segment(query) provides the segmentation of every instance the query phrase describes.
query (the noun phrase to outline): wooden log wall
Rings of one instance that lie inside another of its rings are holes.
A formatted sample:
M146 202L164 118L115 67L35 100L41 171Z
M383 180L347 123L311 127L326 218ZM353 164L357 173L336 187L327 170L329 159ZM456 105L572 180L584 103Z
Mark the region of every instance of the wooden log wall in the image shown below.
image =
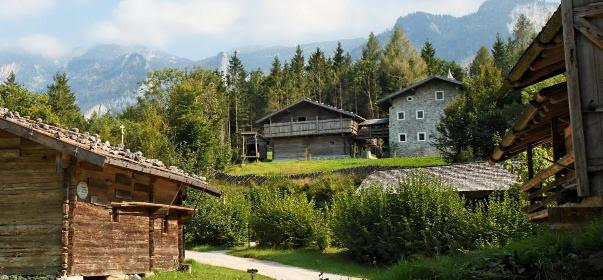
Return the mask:
M150 270L148 215L120 213L117 220L113 220L112 209L109 207L78 201L75 205L73 221L72 254L72 260L70 270L71 275L95 276L102 275L114 275L143 273Z
M112 166L101 168L80 162L70 183L71 187L72 199L76 201L73 206L72 231L70 253L70 275L81 275L88 276L143 273L150 271L175 269L180 265L180 254L179 221L173 217L164 223L164 218L149 211L129 211L111 208L111 202L135 201L179 205L181 201L178 193L180 186L174 182L162 178L158 178ZM76 196L76 187L79 182L86 182L88 186L88 196L84 200Z
M292 138L278 138L272 139L273 151L273 160L298 159L306 159L307 150L313 159L324 158L349 157L352 152L352 141L351 136L341 135L321 135L319 136L291 137Z
M0 130L0 193L0 194L0 249L0 274L24 274L28 275L37 274L53 275L60 273L62 262L62 246L61 237L63 217L63 203L67 192L62 186L62 171L57 172L56 164L57 152L54 150Z

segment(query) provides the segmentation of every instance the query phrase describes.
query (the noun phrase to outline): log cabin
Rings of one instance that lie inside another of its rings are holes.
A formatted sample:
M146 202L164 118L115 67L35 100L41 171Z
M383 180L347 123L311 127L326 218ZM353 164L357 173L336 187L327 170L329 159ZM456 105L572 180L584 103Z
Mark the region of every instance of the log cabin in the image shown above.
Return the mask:
M566 82L546 87L533 96L523 113L495 150L491 158L492 163L512 158L521 153L526 152L529 179L522 187L531 203L527 210L531 221L547 221L552 224L565 225L583 222L603 211L603 133L603 43L601 31L603 27L603 2L592 0L562 0L560 7L553 15L521 57L509 74L497 94L501 100L512 94L517 94L524 88L558 75L564 75ZM536 173L534 169L533 148L542 145L552 148L552 157L550 166Z
M263 137L269 140L273 153L273 160L327 159L348 158L353 155L355 140L358 130L358 124L366 120L362 116L315 101L307 99L303 99L272 113L256 121L257 125L262 125Z
M167 167L161 161L146 158L139 152L132 152L120 145L112 145L108 142L102 142L98 136L80 132L76 129L68 130L20 115L1 107L0 112L0 227L0 274L39 275L54 275L68 279L98 279L106 276L117 275L145 274L159 270L171 270L179 268L184 258L183 225L193 217L195 209L182 206L186 187L194 188L219 197L221 192L209 185L203 177L186 173L174 166Z

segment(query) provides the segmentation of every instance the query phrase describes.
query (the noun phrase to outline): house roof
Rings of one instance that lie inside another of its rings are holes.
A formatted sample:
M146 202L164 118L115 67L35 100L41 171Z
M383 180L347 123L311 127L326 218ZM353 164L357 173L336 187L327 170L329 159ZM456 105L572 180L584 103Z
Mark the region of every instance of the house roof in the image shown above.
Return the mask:
M540 90L529 103L522 114L511 129L507 133L493 153L491 157L491 162L496 162L510 158L528 149L529 145L538 145L552 142L552 126L551 121L555 118L560 120L557 124L560 131L569 126L569 110L567 88L567 83L560 83Z
M508 189L517 182L518 176L511 173L506 170L500 165L491 165L485 162L468 163L429 167L415 168L409 168L375 172L367 177L361 184L362 187L367 187L373 185L378 185L384 187L397 187L400 181L404 179L411 174L424 172L439 178L446 183L455 189L460 192L491 191Z
M187 173L175 166L166 166L160 160L145 158L141 152L132 152L121 145L112 145L107 141L103 142L98 135L94 135L87 132L81 133L76 129L67 130L45 122L40 119L33 120L26 116L22 116L17 112L11 111L5 108L0 108L0 129L29 140L73 156L80 160L102 167L107 164L160 177L187 184L195 188L219 197L222 193L217 189L209 185L204 177Z
M391 100L396 98L405 93L409 91L414 90L434 80L439 80L461 86L462 82L444 77L435 75L434 75L422 80L417 82L405 88L401 89L382 98L376 101L377 105L385 109L391 106Z
M306 103L321 107L341 114L346 115L360 121L365 121L364 118L352 112L341 109L316 101L305 98L291 104L277 111L271 113L258 120L254 123L259 124L264 122L270 118L283 112L297 105L302 103Z
M507 76L497 94L500 99L510 91L517 90L565 72L565 64L562 25L560 8L556 10L547 23L525 51L511 70Z

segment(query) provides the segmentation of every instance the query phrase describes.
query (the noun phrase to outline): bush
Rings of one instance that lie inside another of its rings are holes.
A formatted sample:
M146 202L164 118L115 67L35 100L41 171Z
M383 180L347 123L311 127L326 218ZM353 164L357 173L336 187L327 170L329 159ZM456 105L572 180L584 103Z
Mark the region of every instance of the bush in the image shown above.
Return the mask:
M358 176L344 175L325 175L327 176L322 176L303 185L298 191L298 192L306 193L308 200L313 200L318 208L323 209L331 208L334 196L339 192L352 189L356 186L360 185L361 181Z
M379 187L372 187L361 189L357 192L349 192L338 195L335 199L333 209L333 229L336 239L347 247L354 258L363 262L376 262L380 264L387 264L397 261L400 257L420 253L426 254L444 252L465 247L468 241L464 233L468 219L464 206L465 202L455 191L438 180L432 179L422 174L414 174L401 182L398 188L385 190Z
M489 247L502 246L513 240L517 240L528 237L536 233L537 227L535 224L530 222L526 213L523 209L527 205L527 201L521 199L518 190L509 190L511 191L494 193L490 196L487 202L479 203L473 212L473 220L478 222L474 233L475 239L475 245L479 247Z
M459 249L468 249L482 246L503 245L510 240L526 236L532 233L533 229L528 223L527 217L520 209L519 202L508 195L497 194L490 198L491 203L487 206L483 203L477 205L475 212L465 208L466 202L457 192L445 184L439 179L430 177L425 174L416 173L410 175L401 182L397 188L385 190L379 187L372 187L341 193L334 198L332 226L335 241L347 248L356 260L367 263L389 264L397 261L402 257L414 255L430 255L453 252Z
M233 246L242 244L247 241L250 204L243 194L230 193L223 196L224 201L215 198L205 194L196 193L188 195L192 198L187 201L187 205L192 207L197 206L197 213L192 221L186 227L186 240L188 245L198 245Z
M599 218L587 226L578 230L565 231L541 230L538 235L511 242L503 248L471 251L466 253L432 257L421 257L410 260L402 260L375 279L600 279L603 274L603 268L601 260L603 256L603 219Z
M271 191L267 189L254 191L254 201L250 223L251 229L261 245L267 246L291 248L296 248L316 246L321 249L328 247L330 240L330 235L328 223L324 216L320 211L315 209L314 201L310 200L309 202L304 194L296 194L280 193L276 191Z

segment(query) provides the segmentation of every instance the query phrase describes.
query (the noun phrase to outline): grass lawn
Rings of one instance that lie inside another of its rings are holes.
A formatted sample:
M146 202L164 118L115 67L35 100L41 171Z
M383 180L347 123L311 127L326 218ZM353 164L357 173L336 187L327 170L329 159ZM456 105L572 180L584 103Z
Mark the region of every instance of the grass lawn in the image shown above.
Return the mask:
M354 167L377 166L410 167L418 167L440 165L446 164L441 157L417 157L415 158L394 158L372 159L352 158L346 159L324 160L307 160L293 161L263 162L249 163L242 165L235 165L227 167L226 172L233 175L245 175L249 174L264 175L286 175L319 172L327 172Z
M350 276L372 279L381 273L385 271L384 269L371 267L367 265L358 264L348 258L343 249L330 248L322 252L317 250L299 249L283 250L285 249L273 249L254 248L250 249L237 250L227 253L235 256L274 261L279 263L325 272Z
M226 268L207 265L198 263L190 260L186 260L186 263L192 264L192 273L178 272L161 272L149 278L144 279L157 280L244 280L251 279L249 274L246 272ZM267 280L274 279L261 275L256 275L254 279L259 280Z
M228 250L241 250L246 248L246 246L234 247L226 247L207 245L198 245L190 247L187 246L186 250L189 250L201 252L215 251Z

